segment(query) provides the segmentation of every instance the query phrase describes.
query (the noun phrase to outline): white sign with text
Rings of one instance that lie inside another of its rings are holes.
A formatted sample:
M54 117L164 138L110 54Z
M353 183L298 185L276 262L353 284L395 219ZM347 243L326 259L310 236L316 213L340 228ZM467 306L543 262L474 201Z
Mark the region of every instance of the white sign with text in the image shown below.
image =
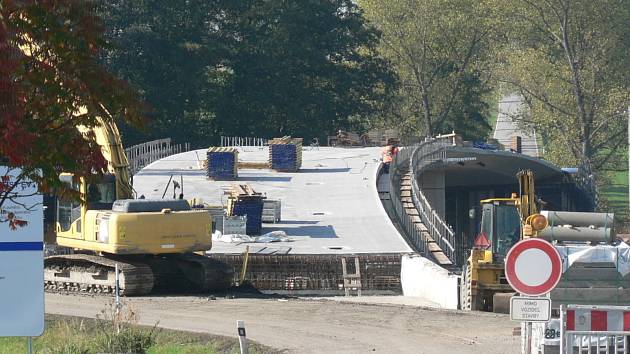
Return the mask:
M515 296L510 299L510 319L514 321L529 322L549 322L551 318L551 299L544 297L519 297Z
M37 185L31 181L17 179L20 173L19 169L0 166L0 199L5 199L0 208L0 336L40 336L44 330L44 302L43 239L43 197L38 192Z

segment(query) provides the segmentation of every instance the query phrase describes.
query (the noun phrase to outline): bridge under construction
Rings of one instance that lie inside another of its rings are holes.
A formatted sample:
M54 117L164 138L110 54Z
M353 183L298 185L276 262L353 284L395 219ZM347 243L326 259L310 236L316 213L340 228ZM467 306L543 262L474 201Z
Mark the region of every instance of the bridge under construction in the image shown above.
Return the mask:
M369 293L401 293L406 288L415 289L422 276L413 281L401 276L407 268L430 277L442 277L454 296L440 304L445 307L457 307L457 277L473 241L476 226L468 219L468 211L482 199L508 195L518 189L515 173L525 168L534 171L540 196L552 208L559 210L589 209L589 201L579 189L571 175L546 161L523 154L466 146L452 137L445 137L402 148L392 163L389 174L383 173L379 148L304 147L301 168L294 172L279 172L266 168L239 168L238 177L228 181L209 180L202 166L206 150L190 151L163 158L145 167L134 176L134 190L148 198L159 198L172 192L168 188L170 180L180 181L185 198L194 197L209 205L226 206L226 193L232 184L246 184L269 199L281 201L281 221L263 224L261 234L283 232L287 238L272 243L232 242L214 241L210 256L233 265L236 282L240 276L246 249L248 259L245 277L261 290L327 294L343 293L347 287ZM263 165L269 155L269 146L246 146L237 148L239 159L247 166ZM419 267L418 258L425 260ZM446 291L438 288L435 293Z

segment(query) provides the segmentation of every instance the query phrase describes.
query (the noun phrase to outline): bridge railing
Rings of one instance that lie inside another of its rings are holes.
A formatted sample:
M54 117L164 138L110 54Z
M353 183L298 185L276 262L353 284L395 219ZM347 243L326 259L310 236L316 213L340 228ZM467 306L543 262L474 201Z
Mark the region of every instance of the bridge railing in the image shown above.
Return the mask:
M444 253L453 264L459 265L461 261L459 256L462 250L457 250L455 245L455 233L432 206L420 187L418 183L418 177L425 169L434 166L446 159L446 148L452 144L447 140L439 139L430 139L422 143L402 148L392 161L390 168L390 199L400 226L404 229L409 240L417 251L430 258L430 252L427 239L415 225L411 216L406 213L400 194L400 176L407 171L412 171L412 187L411 198L415 207L418 211L421 220L430 235L441 248Z
M409 242L416 251L427 256L429 251L426 239L422 236L421 231L417 228L412 219L406 212L401 199L400 186L400 181L401 173L407 171L410 163L412 154L417 145L401 148L399 152L395 155L391 164L389 173L390 183L390 201L397 219L398 223L405 233Z
M420 144L414 151L410 160L410 169L412 172L412 197L414 204L420 215L422 221L429 233L452 263L457 265L455 242L455 234L453 230L432 206L420 187L418 183L420 174L427 168L443 162L446 158L446 147L452 144L446 140L438 139L433 139Z
M151 141L126 148L125 151L130 167L131 174L134 175L144 167L153 162L172 155L190 150L190 144L188 143L173 145L172 146L170 137Z
M264 138L256 137L233 137L221 136L221 147L227 147L248 146L252 146L263 147L268 145L268 139Z

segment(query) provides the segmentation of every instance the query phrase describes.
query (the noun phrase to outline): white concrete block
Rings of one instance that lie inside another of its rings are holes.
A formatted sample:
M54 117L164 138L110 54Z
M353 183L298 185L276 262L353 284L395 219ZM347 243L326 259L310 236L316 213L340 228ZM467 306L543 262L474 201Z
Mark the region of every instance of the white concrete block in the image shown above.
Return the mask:
M439 304L440 307L448 309L457 309L458 305L458 277L451 274L428 259L418 255L403 255L401 262L401 283L404 296L420 297L435 303Z

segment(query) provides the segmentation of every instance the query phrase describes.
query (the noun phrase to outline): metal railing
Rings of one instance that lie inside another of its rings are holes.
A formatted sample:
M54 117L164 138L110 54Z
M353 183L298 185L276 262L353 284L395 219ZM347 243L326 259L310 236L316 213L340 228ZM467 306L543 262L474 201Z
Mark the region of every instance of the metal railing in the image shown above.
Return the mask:
M256 137L231 137L221 136L221 147L226 147L249 146L253 146L262 147L268 145L268 139L264 138Z
M403 172L411 171L412 181L412 190L411 197L414 205L418 211L421 221L428 230L429 234L441 248L445 254L453 264L457 265L461 263L459 255L462 250L456 250L454 232L452 228L446 224L440 215L434 210L418 184L418 177L425 169L443 161L446 157L446 147L452 144L444 139L431 139L416 145L402 148L392 161L390 168L390 200L400 225L404 230L410 242L417 251L429 257L428 241L414 222L411 216L406 213L400 196L400 179Z
M129 162L131 175L134 175L144 167L153 162L158 160L178 153L185 152L190 150L190 143L171 145L171 138L166 138L147 142L129 147L125 149L126 156Z
M446 158L446 147L452 145L447 141L441 140L433 140L423 143L414 150L410 163L410 168L412 172L412 198L423 222L429 231L429 233L453 264L459 264L458 260L456 256L454 231L431 206L428 200L419 186L418 181L421 174L426 168L433 166L437 163L442 163Z
M411 156L416 146L403 147L394 157L389 169L390 187L390 201L396 216L398 223L404 232L415 251L425 255L429 252L426 238L422 236L421 231L406 212L401 200L400 189L400 182L401 172L406 172L411 160Z

